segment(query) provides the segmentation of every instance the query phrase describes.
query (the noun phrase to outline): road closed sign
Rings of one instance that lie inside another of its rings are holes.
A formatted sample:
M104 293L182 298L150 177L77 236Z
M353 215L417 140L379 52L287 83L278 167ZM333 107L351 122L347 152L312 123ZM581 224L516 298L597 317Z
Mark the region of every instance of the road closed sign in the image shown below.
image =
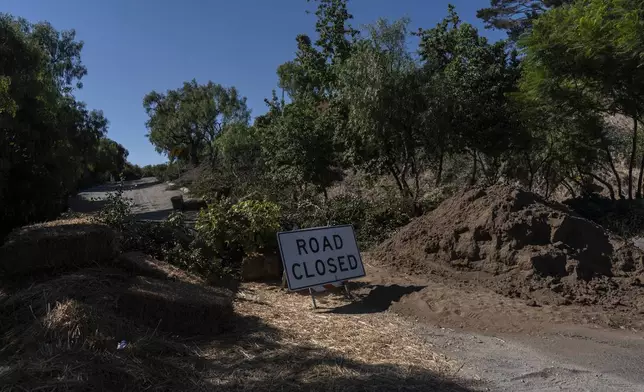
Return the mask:
M364 268L352 225L337 226L306 229L278 233L278 240L281 256L286 274L289 289L293 291L331 283L344 281L365 276Z

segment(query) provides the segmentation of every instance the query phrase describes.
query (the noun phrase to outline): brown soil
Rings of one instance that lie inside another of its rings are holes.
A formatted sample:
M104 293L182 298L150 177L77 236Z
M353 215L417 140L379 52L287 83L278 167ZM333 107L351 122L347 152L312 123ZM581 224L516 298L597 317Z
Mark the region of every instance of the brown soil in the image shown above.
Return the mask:
M378 247L370 257L375 265L409 275L418 282L432 283L427 288L404 298L395 308L401 313L444 321L452 325L468 327L471 323L478 329L524 330L559 322L592 323L614 327L644 329L644 268L641 251L631 245L609 237L601 227L576 215L561 204L548 202L531 193L504 186L466 191L446 201L430 214L416 219Z

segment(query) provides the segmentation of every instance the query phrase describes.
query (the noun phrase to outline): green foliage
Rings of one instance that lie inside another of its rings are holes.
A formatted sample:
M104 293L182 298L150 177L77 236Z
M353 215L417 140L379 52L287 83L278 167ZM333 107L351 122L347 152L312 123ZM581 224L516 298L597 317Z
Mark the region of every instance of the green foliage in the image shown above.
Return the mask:
M199 237L223 259L232 262L239 262L244 255L261 249L272 248L276 246L276 233L280 227L280 209L277 204L265 201L249 200L243 201L233 204L226 200L210 204L207 209L201 211L195 226Z
M148 138L158 151L166 154L172 161L176 159L191 163L195 166L200 163L202 155L206 155L211 162L216 158L215 140L225 127L231 124L248 124L250 117L250 113L246 105L246 97L240 97L235 87L229 88L210 82L204 85L199 85L195 79L174 90L169 90L165 95L154 91L144 96L143 105L149 118L146 124L149 130Z
M536 19L550 8L572 3L574 0L490 0L490 7L477 10L477 17L483 20L487 28L495 28L507 31L509 37L515 41L524 33L529 30Z
M262 129L261 139L263 155L273 177L283 183L290 184L299 184L303 183L312 184L323 191L340 178L341 174L338 169L339 163L338 151L335 140L335 115L332 109L317 108L312 102L300 100L285 107L283 115L273 122L270 127Z
M147 165L141 168L142 172L142 177L155 177L161 181L165 181L174 180L180 177L188 168L188 166L182 162L176 161L177 162L166 163L154 165Z
M314 200L303 200L296 203L291 203L283 208L283 226L290 229L334 225L352 224L354 227L359 245L366 248L381 242L397 229L409 222L414 213L412 203L395 195L390 195L374 200L368 199L361 195L349 194L344 194L330 198L327 202L317 204Z
M523 38L520 43L525 50L524 73L522 88L524 95L534 102L544 102L551 101L566 113L580 117L613 115L617 113L631 118L633 126L627 197L634 198L633 170L636 164L638 126L644 112L644 71L641 50L644 46L644 8L639 0L585 0L576 2L568 6L553 9L537 20L531 33ZM636 194L641 197L642 181L640 176Z
M133 218L132 213L133 202L131 200L124 197L122 187L115 192L109 193L105 199L105 204L99 212L97 216L98 221L118 230L124 230L128 225L132 223Z
M98 142L106 134L107 122L101 112L87 110L84 104L75 100L71 93L74 86L79 87L81 78L86 72L80 61L81 42L76 42L74 31L58 32L46 23L31 24L24 20L1 13L0 18L0 34L3 38L0 44L0 120L2 124L0 135L0 194L0 236L15 226L53 218L65 209L66 197L75 190L82 178L90 172Z
M416 65L406 49L407 19L390 24L386 20L381 20L369 28L369 37L360 41L356 44L352 54L339 69L339 85L344 104L348 109L348 127L344 134L348 157L353 164L361 165L370 172L391 175L395 180L401 192L406 196L413 196L406 179L408 171L418 174L417 137L415 133L416 111L420 104L419 85L415 77Z

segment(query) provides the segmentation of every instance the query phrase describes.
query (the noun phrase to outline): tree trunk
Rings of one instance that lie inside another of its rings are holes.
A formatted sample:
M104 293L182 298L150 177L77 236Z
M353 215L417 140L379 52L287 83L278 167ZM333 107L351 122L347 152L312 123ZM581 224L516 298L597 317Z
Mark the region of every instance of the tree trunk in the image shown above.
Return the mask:
M534 179L535 175L533 165L528 153L524 151L524 157L526 160L527 165L529 170L528 189L530 191L532 191L534 183Z
M640 171L638 179L638 186L636 196L636 198L641 199L642 197L642 190L644 175L644 154L643 154L640 166Z
M573 198L575 198L577 197L576 193L570 184L568 184L568 182L564 180L562 180L562 183L564 186L569 192Z
M472 153L473 161L472 172L469 184L471 186L475 185L476 181L477 169L478 158L477 160L477 157L475 149Z
M545 197L547 200L550 196L550 177L551 165L549 161L546 165L546 169L544 175L545 180L546 182Z
M395 168L391 165L387 165L387 167L390 173L395 180L401 194L401 195L405 196L403 195L405 194L403 186L396 172Z
M615 177L618 189L618 194L620 199L624 199L624 195L622 189L621 179L618 172L617 171L613 160L612 155L607 145L604 144L604 149L607 155L607 158L612 172ZM644 165L644 161L643 159L643 163Z
M415 159L412 159L412 173L414 177L414 190L413 199L416 200L418 199L420 191L420 172L417 167Z
M596 175L592 173L586 172L588 173L583 173L593 178L599 182L606 187L609 192L611 200L615 200L615 193L613 188L608 182Z
M442 180L442 176L444 160L444 152L441 148L439 159L438 167L436 175L435 186L439 186Z
M633 118L634 122L633 129L633 134L632 143L631 156L629 164L629 177L628 192L628 196L629 200L633 200L633 192L632 194L633 186L633 169L635 165L636 156L637 150L637 138L638 126L637 115L634 115Z
M191 144L190 147L190 159L191 165L195 167L199 165L198 146L197 144Z

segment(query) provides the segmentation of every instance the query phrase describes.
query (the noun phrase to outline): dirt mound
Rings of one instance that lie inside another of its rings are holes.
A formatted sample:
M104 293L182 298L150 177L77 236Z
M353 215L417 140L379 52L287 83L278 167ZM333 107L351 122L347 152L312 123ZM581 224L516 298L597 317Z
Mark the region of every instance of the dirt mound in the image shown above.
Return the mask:
M89 266L95 263L103 263L112 260L118 252L116 233L105 225L94 222L89 219L68 219L48 222L19 228L9 235L6 241L0 248L0 273L6 276L25 275L59 269L64 269Z
M468 190L447 200L431 213L415 220L377 248L373 254L374 260L383 265L409 274L434 274L489 288L506 296L530 300L542 304L569 304L624 303L637 287L643 269L641 252L637 248L619 243L610 239L602 227L580 217L561 204L549 202L532 193L505 186L495 186L491 188Z

